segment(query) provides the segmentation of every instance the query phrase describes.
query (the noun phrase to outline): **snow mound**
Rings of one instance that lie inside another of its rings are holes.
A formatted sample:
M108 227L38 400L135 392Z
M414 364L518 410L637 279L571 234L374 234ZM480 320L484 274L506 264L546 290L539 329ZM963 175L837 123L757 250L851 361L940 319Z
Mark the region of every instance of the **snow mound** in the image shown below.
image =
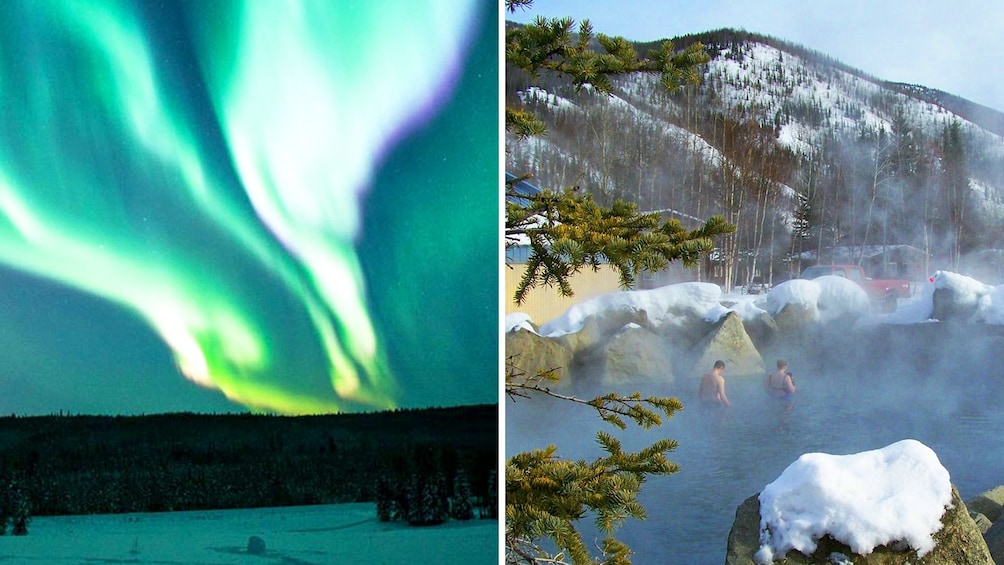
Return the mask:
M763 309L764 297L756 297L752 298L747 296L743 300L728 301L728 307L721 303L706 312L703 318L709 322L717 322L731 312L736 313L739 318L744 321L754 320L760 316L765 315L766 311Z
M531 318L528 314L520 312L515 312L513 313L506 314L504 321L504 332L508 333L515 330L524 330L536 333L536 332L531 323Z
M765 487L760 495L760 548L754 557L757 563L770 563L774 556L783 556L792 548L807 555L815 551L819 539L826 534L846 544L857 554L867 555L880 545L906 541L921 557L934 548L933 534L942 528L941 518L952 497L949 473L942 465L933 450L916 440L906 439L883 448L849 455L805 454L793 463L773 482Z
M701 316L719 305L722 292L718 285L710 283L688 282L647 290L616 292L595 297L572 306L561 316L541 326L539 334L549 337L556 337L580 331L588 319L594 320L598 327L607 329L609 333L614 333L624 326L624 320L635 320L644 318L654 331L664 327L684 324L690 314Z
M822 322L828 322L850 315L860 317L867 316L870 312L870 304L866 292L855 283L843 277L829 275L811 279L793 279L773 287L766 295L766 310L773 317L790 304L803 306L813 313L814 318Z
M937 271L930 279L936 289L944 289L952 291L958 302L972 303L976 301L990 290L990 286L970 277L956 273L947 271Z

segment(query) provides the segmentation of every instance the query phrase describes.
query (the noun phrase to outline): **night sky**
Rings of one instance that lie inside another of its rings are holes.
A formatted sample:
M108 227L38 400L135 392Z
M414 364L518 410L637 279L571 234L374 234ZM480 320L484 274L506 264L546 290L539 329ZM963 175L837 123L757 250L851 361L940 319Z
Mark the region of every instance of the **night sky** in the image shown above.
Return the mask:
M497 402L498 383L498 23L495 3L403 3L396 9L362 0L351 2L86 2L25 0L0 3L0 388L0 413L45 414L61 412L115 414L260 410L289 414Z

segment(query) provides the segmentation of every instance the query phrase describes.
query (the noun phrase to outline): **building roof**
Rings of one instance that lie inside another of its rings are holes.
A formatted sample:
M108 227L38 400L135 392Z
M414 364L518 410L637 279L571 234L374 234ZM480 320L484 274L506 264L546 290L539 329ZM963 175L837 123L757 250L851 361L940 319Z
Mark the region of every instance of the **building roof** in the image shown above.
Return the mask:
M540 188L524 179L513 184L513 191L516 195L510 194L508 190L506 192L506 198L507 202L517 203L516 204L524 205L528 202L524 199L519 198L519 196L530 196L538 194L542 191ZM519 177L509 172L505 172L505 179L507 184Z

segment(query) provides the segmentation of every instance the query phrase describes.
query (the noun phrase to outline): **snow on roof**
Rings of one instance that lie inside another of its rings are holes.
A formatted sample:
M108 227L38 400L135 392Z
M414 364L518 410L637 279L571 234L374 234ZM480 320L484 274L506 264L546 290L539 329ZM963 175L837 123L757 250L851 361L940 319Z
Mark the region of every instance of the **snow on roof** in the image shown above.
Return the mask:
M848 545L856 554L867 555L877 546L905 542L922 557L934 547L933 534L942 528L941 518L951 501L951 485L948 471L943 467L934 451L919 441L906 439L881 449L846 455L811 453L802 455L773 482L767 485L760 494L761 545L753 560L761 564L770 563L775 555L781 557L793 549L809 555L816 549L817 541L826 534Z

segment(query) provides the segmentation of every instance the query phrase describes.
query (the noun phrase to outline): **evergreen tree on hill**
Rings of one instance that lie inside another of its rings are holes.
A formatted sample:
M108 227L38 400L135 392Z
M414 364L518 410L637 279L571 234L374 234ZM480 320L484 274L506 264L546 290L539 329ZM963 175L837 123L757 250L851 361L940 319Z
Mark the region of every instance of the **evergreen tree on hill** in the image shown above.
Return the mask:
M394 494L391 483L391 479L387 476L386 472L377 479L376 492L376 509L378 520L382 522L387 522L392 520L394 516Z
M11 488L5 488L0 493L0 536L6 535L7 531L7 526L11 519L14 513ZM7 481L0 480L0 485ZM11 485L14 483L7 483Z
M466 472L462 469L458 469L454 477L453 488L453 495L450 514L453 519L462 520L469 520L473 518L473 504L470 483Z

